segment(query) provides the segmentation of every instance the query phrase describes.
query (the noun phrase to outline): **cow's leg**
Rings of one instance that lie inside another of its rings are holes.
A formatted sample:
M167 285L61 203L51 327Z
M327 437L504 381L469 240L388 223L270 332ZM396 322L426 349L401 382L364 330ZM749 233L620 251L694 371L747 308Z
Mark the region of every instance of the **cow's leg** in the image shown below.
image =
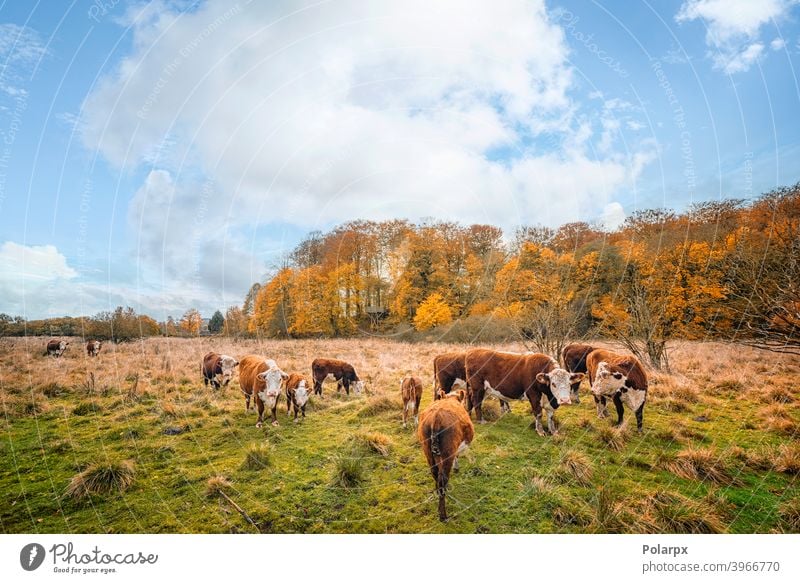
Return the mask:
M322 396L322 384L321 380L320 380L315 377L314 378L314 394Z
M306 405L303 405L301 409L302 417L305 418L305 411Z
M290 416L291 414L292 400L287 393L287 416Z
M246 408L246 412L248 412L250 409L250 404L251 398L250 394L245 393Z
M612 399L615 406L618 418L614 425L618 427L622 424L624 413L624 407L619 393L615 393Z
M421 396L418 396L415 401L414 421L414 425L418 427L419 421L419 409L421 400Z
M446 491L455 456L447 456L442 458L441 458L437 482L437 491L439 498L439 505L438 509L439 513L439 517L441 521L447 521L446 502Z
M209 379L205 376L203 378L205 388L206 387L207 387L209 383Z
M549 403L545 406L545 410L547 415L548 430L552 435L556 435L557 431L554 420L554 416L555 410Z
M545 435L542 423L542 416L541 393L534 390L532 390L527 393L532 409L532 413L534 417L535 429L538 435L545 436Z
M595 400L598 418L602 419L609 416L606 405L606 398L603 396L599 397L594 395L594 400Z
M411 402L405 401L404 400L403 409L402 422L403 428L407 428L407 422L408 410L410 403Z
M643 424L643 414L644 402L635 412L635 414L637 425L637 430L640 434L642 432Z
M579 392L580 382L571 384L571 399L574 404L580 404Z
M275 406L272 407L271 412L272 421L272 425L275 426L279 425L276 412L277 410L277 402L276 400Z
M341 381L337 381L337 393L340 393L342 388L342 383Z
M258 415L258 419L256 425L257 429L262 427L263 420L264 404L262 400L257 396L255 399Z
M345 389L346 395L349 396L350 394L350 381L348 380L343 380L343 382L342 383Z

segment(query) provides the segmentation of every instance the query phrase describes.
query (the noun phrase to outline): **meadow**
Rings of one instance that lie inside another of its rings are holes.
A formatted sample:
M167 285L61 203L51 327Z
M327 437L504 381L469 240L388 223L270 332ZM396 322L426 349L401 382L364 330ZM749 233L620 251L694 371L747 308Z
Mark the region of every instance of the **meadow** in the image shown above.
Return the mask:
M650 371L650 389L641 436L626 411L627 427L614 430L609 419L598 419L585 382L581 390L581 404L558 409L559 435L542 438L531 428L530 405L514 402L511 413L501 417L498 401L486 400L486 425L476 425L476 438L451 480L448 497L449 522L438 521L434 485L412 427L402 428L399 382L406 373L421 375L425 385L422 408L432 400L432 358L459 345L436 343L409 344L380 339L256 341L216 338L153 338L138 342L105 345L99 357L90 360L76 337L62 359L43 356L45 338L0 338L0 395L3 417L0 444L0 527L4 533L217 533L240 532L311 533L588 533L717 532L746 533L800 532L800 359L725 343L670 342L671 374ZM309 374L312 358L324 356L349 360L367 383L365 396L336 395L335 384L324 385L324 398L312 397L304 422L292 423L281 398L278 425L255 429L256 414L246 411L237 380L218 392L202 385L200 359L209 349L239 357L252 353L275 359L285 371ZM521 344L496 345L496 349L523 350Z

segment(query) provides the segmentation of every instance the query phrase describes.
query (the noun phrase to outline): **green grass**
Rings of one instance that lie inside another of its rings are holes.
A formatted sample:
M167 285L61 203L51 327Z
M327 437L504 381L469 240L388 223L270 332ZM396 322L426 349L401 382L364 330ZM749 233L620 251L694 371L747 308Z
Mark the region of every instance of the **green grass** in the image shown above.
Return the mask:
M611 429L610 419L597 419L592 401L585 394L581 405L558 409L559 436L541 438L532 430L529 404L512 403L512 413L476 428L475 441L450 480L447 523L438 522L433 481L412 428L403 429L397 394L398 379L385 377L371 398L335 396L328 390L325 400L312 405L303 423L291 423L281 400L278 427L255 428L255 414L245 412L238 386L216 395L196 380L139 392L136 399L122 398L128 387L124 378L104 396L80 397L70 389L50 388L41 408L25 409L31 395L19 390L1 404L0 479L0 530L5 533L104 532L253 532L253 528L215 494L222 489L254 520L262 532L446 532L450 533L657 532L799 532L798 441L767 426L757 413L765 404L724 394L729 387L709 382L713 398L702 391L678 413L657 398L646 405L644 433L636 433L634 419L624 433ZM115 470L100 476L101 487L83 502L63 495L74 478L91 467ZM800 422L796 396L777 393L783 414L795 423ZM136 476L124 473L120 488L118 460L133 460ZM188 425L192 429L178 435L164 435L165 427ZM430 390L424 391L422 409L430 403ZM692 420L711 411L708 422Z

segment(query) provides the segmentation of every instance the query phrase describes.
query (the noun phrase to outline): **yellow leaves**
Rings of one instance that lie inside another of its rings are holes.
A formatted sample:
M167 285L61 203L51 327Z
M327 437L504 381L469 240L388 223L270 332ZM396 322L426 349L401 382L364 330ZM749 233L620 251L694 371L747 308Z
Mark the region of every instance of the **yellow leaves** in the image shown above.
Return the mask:
M452 322L452 312L451 308L440 293L432 293L418 306L416 314L413 321L415 328L420 331L424 331L440 325Z
M202 318L199 312L195 309L188 309L179 322L179 327L186 335L195 336L199 335L201 324L202 326Z

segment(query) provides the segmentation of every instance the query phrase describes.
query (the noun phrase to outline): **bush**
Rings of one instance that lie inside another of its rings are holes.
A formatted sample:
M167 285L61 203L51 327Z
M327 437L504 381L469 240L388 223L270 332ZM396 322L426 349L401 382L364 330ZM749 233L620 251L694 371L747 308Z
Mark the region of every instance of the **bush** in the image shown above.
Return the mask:
M100 495L115 492L123 492L128 489L134 480L135 470L133 462L129 460L123 461L114 461L92 464L72 478L64 494L75 500L81 500L91 495Z

